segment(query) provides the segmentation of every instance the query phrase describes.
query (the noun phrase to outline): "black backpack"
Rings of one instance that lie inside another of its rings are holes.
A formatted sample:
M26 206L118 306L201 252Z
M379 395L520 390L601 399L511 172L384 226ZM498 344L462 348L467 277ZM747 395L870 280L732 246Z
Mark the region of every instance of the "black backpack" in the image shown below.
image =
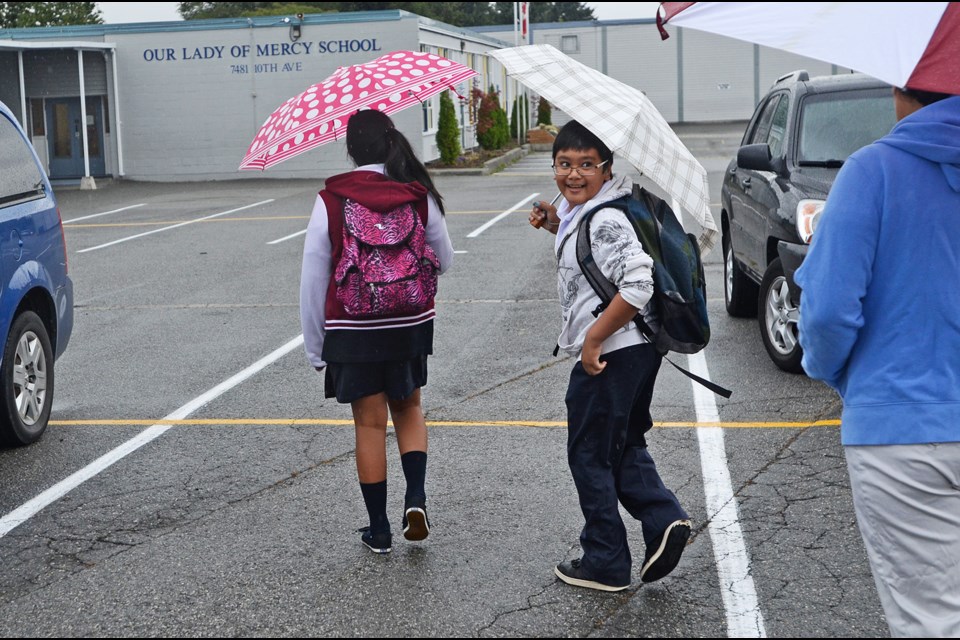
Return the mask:
M603 275L592 256L589 231L591 218L599 209L614 208L621 209L634 228L645 252L653 259L654 290L652 304L659 321L659 327L650 328L640 312L634 319L640 331L664 355L671 351L687 354L698 353L708 344L710 335L706 298L706 285L699 247L695 237L685 232L675 213L665 201L635 184L633 194L600 205L584 215L579 226L576 248L577 261L585 277L602 301L593 314L598 317L617 293L617 288ZM723 397L729 398L732 392L681 368L667 358L668 362L686 375Z

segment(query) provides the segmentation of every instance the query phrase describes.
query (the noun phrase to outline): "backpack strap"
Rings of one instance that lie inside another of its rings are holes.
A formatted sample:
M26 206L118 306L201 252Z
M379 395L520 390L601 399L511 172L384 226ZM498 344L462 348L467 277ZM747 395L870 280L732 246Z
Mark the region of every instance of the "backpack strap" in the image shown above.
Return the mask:
M586 213L581 219L577 234L576 255L577 261L585 278L600 298L601 302L592 313L596 318L604 311L618 291L615 285L605 277L593 257L590 236L590 223L592 218L600 209L609 208L618 208L626 214L628 207L626 200L629 196L624 197L602 204ZM634 320L642 334L651 343L655 342L654 333L646 323L642 313L637 313Z
M596 318L604 311L619 290L603 275L592 254L590 235L590 221L596 212L604 208L618 208L626 214L628 207L626 200L629 196L624 197L602 204L586 213L581 219L577 233L576 256L578 264L586 279L602 301L592 313ZM662 354L664 359L680 372L711 391L725 398L731 397L732 391L697 375L681 367ZM664 213L661 207L663 201L644 189L635 186L634 193L644 202L658 224L662 225ZM655 344L655 335L644 319L643 314L638 312L634 318L635 323L642 334L650 344ZM554 351L555 357L559 349L559 345ZM645 245L644 250L650 252Z

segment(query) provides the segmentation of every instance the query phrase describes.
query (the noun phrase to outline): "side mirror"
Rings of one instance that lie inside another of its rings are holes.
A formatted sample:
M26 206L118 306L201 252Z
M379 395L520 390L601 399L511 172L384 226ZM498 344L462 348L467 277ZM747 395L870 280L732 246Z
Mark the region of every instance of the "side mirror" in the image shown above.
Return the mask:
M785 164L782 158L772 158L769 145L766 143L745 145L739 148L737 155L737 164L740 168L752 170L772 172L782 176L785 171Z

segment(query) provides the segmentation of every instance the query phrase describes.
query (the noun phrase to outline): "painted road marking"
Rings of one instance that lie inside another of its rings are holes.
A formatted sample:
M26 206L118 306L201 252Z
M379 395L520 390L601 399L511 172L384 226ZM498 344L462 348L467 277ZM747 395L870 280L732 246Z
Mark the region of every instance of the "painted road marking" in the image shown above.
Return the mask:
M206 223L213 223L258 222L263 222L283 220L300 220L307 219L309 216L264 216L260 217L237 217L226 219L182 220L154 221L114 223L93 223L72 225L72 228L97 228L120 227L138 227L168 225L199 222Z
M307 228L297 232L283 237L272 241L267 242L268 245L274 245L299 236L307 233Z
M120 445L4 516L0 520L0 539L19 525L87 480L95 476L126 456L159 437L172 428L172 425L164 424L162 420L177 420L185 418L216 398L230 390L289 353L303 344L303 336L300 335L238 373L182 406L135 437Z
M476 237L505 217L518 209L539 195L539 193L533 193L509 209L505 211L476 229L467 235L468 238Z
M729 638L766 637L765 627L751 571L726 456L723 429L697 429L699 443L703 482L708 518L708 529L713 546L720 583L720 590L726 613ZM691 380L698 422L720 424L719 415L713 392ZM703 352L687 355L691 372L709 381L709 373Z
M144 426L161 424L175 426L321 426L354 426L353 420L343 419L304 418L224 419L173 419L165 418L160 420L144 419L94 419L72 420L50 420L48 424L59 426ZM802 421L788 422L735 422L665 421L653 423L654 428L733 429L799 429L823 427L840 427L840 420L818 420L806 422ZM425 422L428 427L522 427L545 428L565 428L568 423L561 421L429 421Z
M85 220L120 212L144 206L147 203L139 203L141 204L132 205L113 210L72 219L62 221L63 226L73 224L79 221Z
M76 253L83 253L93 251L111 246L131 240L137 239L149 235L210 219L247 209L269 203L274 201L274 198L226 211L162 228L123 238L82 250Z

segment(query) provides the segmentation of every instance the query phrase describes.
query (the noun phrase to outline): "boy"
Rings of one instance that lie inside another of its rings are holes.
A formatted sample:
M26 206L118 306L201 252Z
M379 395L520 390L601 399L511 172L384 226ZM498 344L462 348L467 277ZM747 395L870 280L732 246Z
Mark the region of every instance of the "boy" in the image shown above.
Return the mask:
M568 460L585 520L580 539L583 557L558 564L554 573L567 584L605 591L620 591L630 586L632 561L618 502L641 523L647 551L639 578L644 582L659 580L671 572L678 563L691 532L690 520L673 493L664 486L646 446L644 434L653 426L649 408L662 356L646 341L632 320L642 308L649 322L655 320L646 308L653 292L652 259L644 252L633 228L619 209L609 208L598 211L591 221L591 249L601 271L620 291L597 319L591 314L601 301L581 272L576 259L576 235L584 213L632 192L632 180L612 174L613 154L602 141L574 120L561 129L552 148L556 184L564 198L559 207L536 201L529 217L530 225L555 233L559 288L563 325L557 347L579 358L571 374L566 397L568 416Z

